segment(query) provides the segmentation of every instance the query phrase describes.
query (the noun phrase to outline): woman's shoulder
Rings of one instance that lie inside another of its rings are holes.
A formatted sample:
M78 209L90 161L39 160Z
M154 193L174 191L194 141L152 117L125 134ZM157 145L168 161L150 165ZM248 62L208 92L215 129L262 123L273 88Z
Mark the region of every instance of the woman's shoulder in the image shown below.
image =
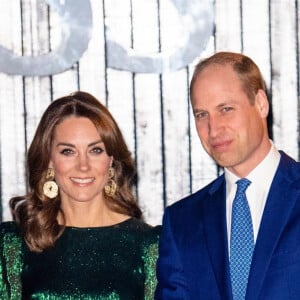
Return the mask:
M0 249L1 255L4 255L6 260L8 260L13 257L14 257L15 260L16 258L21 252L23 241L21 237L19 229L16 223L14 222L2 222L0 225Z
M124 222L125 227L130 231L134 232L140 236L146 239L150 239L151 240L156 241L160 238L159 237L161 230L161 225L159 225L153 226L140 219L132 218L131 218Z
M20 234L19 229L16 223L12 221L8 221L0 223L0 235L2 238L6 236L14 236L19 237Z

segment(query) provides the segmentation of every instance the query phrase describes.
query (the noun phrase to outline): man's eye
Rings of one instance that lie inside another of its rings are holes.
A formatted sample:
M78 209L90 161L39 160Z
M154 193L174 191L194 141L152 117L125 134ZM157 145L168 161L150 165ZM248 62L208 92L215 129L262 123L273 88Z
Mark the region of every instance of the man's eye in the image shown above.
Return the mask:
M229 112L230 111L234 109L231 107L225 107L221 110L224 112Z
M197 112L195 115L196 119L203 119L203 118L207 117L207 113L205 112Z

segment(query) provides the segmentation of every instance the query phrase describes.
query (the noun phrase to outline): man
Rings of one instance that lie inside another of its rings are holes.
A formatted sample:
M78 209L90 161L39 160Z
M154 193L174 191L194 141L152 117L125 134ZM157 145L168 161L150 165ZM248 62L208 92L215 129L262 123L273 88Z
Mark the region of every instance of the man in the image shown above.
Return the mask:
M196 65L190 88L191 100L197 131L204 149L220 166L224 167L224 174L199 191L167 208L164 214L157 269L158 283L155 299L210 299L215 300L222 299L268 299L275 300L300 299L300 165L281 151L277 150L268 136L267 121L269 106L263 79L257 65L248 57L237 53L219 52ZM243 190L237 189L241 182L247 183Z

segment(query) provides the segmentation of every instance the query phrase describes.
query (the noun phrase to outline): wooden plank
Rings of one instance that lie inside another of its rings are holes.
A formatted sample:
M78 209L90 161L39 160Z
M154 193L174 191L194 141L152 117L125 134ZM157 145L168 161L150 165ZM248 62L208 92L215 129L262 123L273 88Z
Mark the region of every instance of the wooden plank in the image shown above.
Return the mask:
M290 155L296 159L298 158L298 134L297 130L298 126L298 121L297 80L298 73L297 66L297 54L295 50L296 42L296 15L294 1L275 1L271 3L271 45L272 51L271 55L272 59L272 84L273 106L274 125L273 127L275 143L279 149L284 149Z
M11 197L25 193L25 143L24 120L23 99L22 78L18 76L11 77L4 74L0 74L0 104L1 134L0 138L1 142L1 196L3 213L2 214L3 220L11 220L11 214L8 206L8 202Z
M162 126L160 102L160 88L158 76L153 74L138 74L136 77L136 91L137 145L138 184L138 188L139 202L144 212L145 218L149 223L156 224L160 223L163 211L163 188L162 155L162 134L161 130Z
M243 52L247 55L254 60L254 61L259 67L265 80L268 87L270 87L271 74L270 55L270 47L269 40L270 42L269 21L269 1L265 0L257 0L249 1L245 0L243 3L243 10L242 14L243 26Z
M200 189L213 180L218 176L218 169L215 163L209 156L204 149L201 144L196 128L193 115L192 107L190 107L190 117L191 138L191 154L192 188L192 193ZM195 65L201 60L206 58L214 54L216 50L215 47L215 41L216 37L212 36L206 48L195 60L189 67L189 83L193 74Z
M109 68L107 68L107 87L109 92L106 99L108 107L118 123L129 148L135 158L135 128L134 105L133 74L127 71L121 71ZM131 48L132 46L132 36L131 13L130 0L120 2L112 1L106 1L105 6L105 10L106 14L105 19L106 25L110 33L107 38L112 39L124 47ZM107 55L111 55L111 53L107 53Z
M109 68L108 72L107 81L109 93L108 98L108 107L110 111L118 123L121 130L126 141L127 145L132 153L134 159L135 157L135 134L134 111L133 79L131 73L123 71L111 70ZM119 83L119 87L115 87L116 83Z
M145 218L149 223L156 224L160 223L162 218L163 208L164 187L163 184L164 177L162 166L163 161L162 142L161 95L161 86L158 74L136 74L135 79L136 116L137 124L137 156L138 174L139 178L138 183L138 190L139 202L144 212ZM159 51L159 37L158 10L157 1L141 0L132 1L133 13L133 46L135 50L144 53L153 53Z
M24 7L23 26L23 47L24 55L35 56L46 54L50 51L50 45L48 27L49 29L48 14L48 5L44 2L38 1L31 1ZM31 142L38 123L42 114L50 102L51 96L51 82L49 77L39 77L37 76L33 77L29 76L24 78L24 104L26 112L24 123L26 127L25 129L26 139L26 149Z
M0 74L0 116L1 123L0 127L1 153L1 186L2 214L3 220L7 220L11 219L11 214L8 206L8 202L11 197L25 192L25 183L24 156L25 152L23 96L23 85L21 76L9 76L5 74ZM21 16L20 3L16 1L2 2L1 3L0 33L1 39L1 45L16 52L16 54L22 55L21 34ZM10 22L14 19L14 23Z
M93 24L91 40L90 40L88 48L80 60L79 67L80 89L88 92L92 94L100 100L105 102L106 91L105 86L106 75L105 72L105 55L104 22L105 22L103 14L103 1L96 0L92 0L91 3L92 6Z
M163 166L165 174L165 205L169 205L191 192L191 177L189 147L189 123L188 80L187 67L177 71L171 71L163 73L161 79L162 90L163 130L163 145L164 155ZM179 51L180 47L183 47L186 37L185 27L180 13L172 6L170 1L160 1L159 13L160 33L160 41L161 52L164 53L165 57L171 59L172 53Z
M136 143L135 128L134 103L133 76L130 72L111 69L106 64L106 72L105 76L107 90L108 92L105 100L110 111L116 120L122 132L128 147L131 152L134 159L136 159L135 144ZM105 25L107 30L105 34L106 39L104 42L106 43L108 38L120 44L124 47L131 48L132 46L132 38L131 9L130 1L126 0L127 1L105 1ZM106 55L107 60L109 55L113 55L113 53L108 52Z
M216 44L216 51L228 51L241 52L242 48L241 37L242 37L241 30L241 13L240 0L222 0L220 1L215 1L215 20L216 26L215 30Z
M169 73L163 75L163 84L164 134L165 156L166 184L166 204L170 204L178 200L191 192L190 175L191 177L189 147L189 110L188 97L187 74L185 69L180 71Z
M25 121L26 129L25 134L26 132L26 148L28 148L33 138L35 131L40 120L41 116L47 107L50 103L51 97L49 78L27 77L24 81L24 90L25 92L24 97L24 101L26 105L26 117Z
M70 69L58 74L52 76L52 96L54 100L58 98L66 95L78 90L79 89L78 70L78 65L75 63ZM60 38L61 38L62 23L59 16L55 10L50 6L50 15L49 19L50 25L50 30L49 34L50 38L50 50L54 49L61 42Z

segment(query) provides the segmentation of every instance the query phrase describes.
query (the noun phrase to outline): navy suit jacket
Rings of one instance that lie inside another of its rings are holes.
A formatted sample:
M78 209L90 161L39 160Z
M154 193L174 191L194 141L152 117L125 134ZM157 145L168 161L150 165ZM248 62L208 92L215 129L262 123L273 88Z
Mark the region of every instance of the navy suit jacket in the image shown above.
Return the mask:
M210 184L194 194L173 204L165 210L163 221L163 228L160 241L157 269L158 284L155 299L182 299L199 300L203 299L222 300L232 299L231 283L230 279L228 245L227 239L225 191L226 187L224 174ZM268 195L257 238L250 271L246 296L246 300L263 299L279 300L300 299L300 163L296 162L281 151L281 159Z

